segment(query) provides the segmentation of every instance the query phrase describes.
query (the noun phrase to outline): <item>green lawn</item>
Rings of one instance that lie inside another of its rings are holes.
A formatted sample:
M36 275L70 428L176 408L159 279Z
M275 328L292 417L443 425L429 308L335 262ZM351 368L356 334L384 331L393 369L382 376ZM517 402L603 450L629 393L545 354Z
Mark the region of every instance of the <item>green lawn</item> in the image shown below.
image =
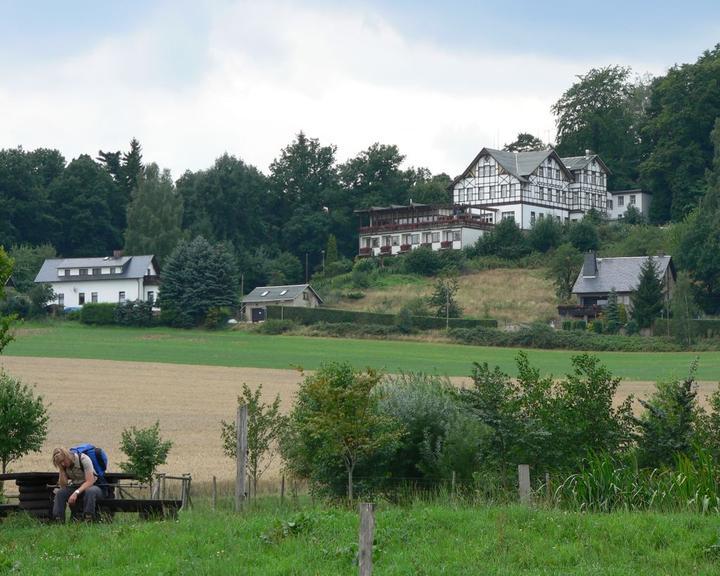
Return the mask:
M166 328L140 329L113 327L91 327L72 322L25 325L19 329L16 340L5 349L5 355L163 362L186 364L268 368L288 368L297 366L315 370L324 361L347 361L359 367L371 366L391 371L425 371L457 376L469 375L473 363L486 361L514 374L514 358L519 350L514 349L417 342L318 338L294 336L268 336L239 331L210 332L201 330L178 330ZM686 353L639 353L595 352L616 375L632 380L655 380L675 375L684 375L693 357L700 356L698 378L702 380L716 380L720 378L720 352ZM568 370L573 352L530 350L528 354L532 363L545 373L561 374Z
M405 508L380 507L377 512L373 560L376 575L563 575L702 576L720 572L720 542L716 515L636 513L588 514L541 510L518 506L468 507L419 504ZM124 517L109 525L46 526L26 519L4 521L0 528L0 574L71 575L82 573L101 575L222 575L226 574L271 575L356 575L358 516L354 511L335 508L309 508L299 512L265 505L240 515L222 511L199 510L180 515L178 522L142 522Z

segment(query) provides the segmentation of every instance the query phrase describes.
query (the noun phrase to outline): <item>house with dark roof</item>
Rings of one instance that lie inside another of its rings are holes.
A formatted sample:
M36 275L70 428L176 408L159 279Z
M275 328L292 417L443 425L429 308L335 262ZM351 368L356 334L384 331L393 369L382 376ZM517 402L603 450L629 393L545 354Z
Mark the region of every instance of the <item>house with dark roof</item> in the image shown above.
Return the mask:
M675 284L676 274L672 259L670 255L634 257L597 258L595 253L587 253L585 257L583 266L574 284L572 292L576 297L579 305L584 308L603 307L607 304L608 295L614 289L618 297L618 303L624 304L627 308L631 306L631 295L638 286L642 267L650 257L654 260L661 280L665 299L669 300Z
M49 259L45 260L34 281L36 283L50 284L53 289L55 296L54 304L67 307L80 307L87 303L118 303L137 300L153 302L157 299L159 288L159 267L154 255L126 256L117 253L111 257Z
M463 173L454 179L450 187L454 204L477 210L495 209L496 220L512 218L521 229L530 229L536 221L546 218L552 218L562 222L579 220L592 209L606 215L608 202L607 181L610 171L599 156L588 151L582 156L561 158L553 149L525 152L512 152L483 148L470 163Z
M248 321L257 322L266 320L267 306L272 305L299 307L310 307L314 308L320 306L323 302L321 298L309 284L302 284L298 285L272 286L257 287L242 299L244 311L244 318Z

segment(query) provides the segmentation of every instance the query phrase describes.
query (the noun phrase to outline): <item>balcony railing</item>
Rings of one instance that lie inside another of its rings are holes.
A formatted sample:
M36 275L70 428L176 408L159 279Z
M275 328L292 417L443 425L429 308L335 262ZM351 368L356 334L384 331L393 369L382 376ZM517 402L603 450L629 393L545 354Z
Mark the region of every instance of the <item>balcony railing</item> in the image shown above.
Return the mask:
M421 222L403 223L393 222L361 227L359 229L359 234L390 232L408 230L418 230L440 228L446 228L452 226L466 226L485 230L489 230L493 228L493 224L475 216L465 214L446 217L438 217L431 221Z
M452 248L453 244L453 241L449 240L447 240L441 242L441 249L443 249Z
M380 247L380 253L383 254L390 254L392 250L392 246L388 245L387 245Z

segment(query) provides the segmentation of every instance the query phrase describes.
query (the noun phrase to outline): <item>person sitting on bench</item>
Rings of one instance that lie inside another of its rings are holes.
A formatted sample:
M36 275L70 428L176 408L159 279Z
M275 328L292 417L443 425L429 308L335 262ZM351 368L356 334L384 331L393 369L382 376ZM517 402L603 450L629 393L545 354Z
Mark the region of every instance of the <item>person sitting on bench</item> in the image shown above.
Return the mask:
M54 465L59 471L58 488L55 494L53 510L53 519L57 522L64 522L66 505L74 508L79 498L82 498L83 510L83 519L90 521L95 521L96 500L104 496L103 489L95 484L97 476L90 458L85 454L76 454L63 447L54 448L52 459Z

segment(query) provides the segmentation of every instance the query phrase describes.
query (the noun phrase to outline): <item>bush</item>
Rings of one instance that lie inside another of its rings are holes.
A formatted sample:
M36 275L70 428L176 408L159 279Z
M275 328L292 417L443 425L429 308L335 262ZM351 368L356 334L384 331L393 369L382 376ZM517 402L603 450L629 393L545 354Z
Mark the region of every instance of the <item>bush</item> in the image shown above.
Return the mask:
M391 326L396 325L396 315L392 314L377 313L325 308L286 307L276 306L267 306L267 319L290 319L302 324L310 325L322 322L330 324L337 323L369 324ZM445 328L445 318L418 316L413 316L413 323L416 328L424 330ZM470 328L478 326L497 327L497 321L492 319L472 319L450 318L449 326Z
M120 463L120 468L124 471L136 475L143 483L151 480L158 466L166 463L167 456L172 446L172 441L163 441L160 435L159 420L154 425L145 429L138 429L134 427L122 431L120 447L122 451L128 458L127 462Z
M146 327L151 326L153 322L152 304L141 300L127 301L116 306L114 311L116 324L127 326Z
M351 261L346 259L342 259L327 264L323 272L323 277L330 278L342 274L349 272L353 269L353 265Z
M576 320L574 321L573 322L573 329L576 330L585 331L587 327L587 325L586 321L582 320Z
M571 320L565 320L563 321L562 322L562 329L568 331L573 329L573 321Z
M27 318L30 314L31 306L31 302L28 297L13 290L7 288L4 300L0 300L0 316L9 316L16 315L21 318Z
M270 335L278 335L292 330L297 327L297 323L291 320L269 319L264 322L258 323L255 329L258 333Z
M204 326L208 329L217 329L226 326L228 321L232 315L229 307L211 307L206 314Z
M94 325L112 325L116 324L116 316L115 311L118 305L110 303L89 303L84 305L79 312L80 316L80 321L85 324Z
M404 256L404 265L406 272L426 276L433 276L438 273L442 266L441 258L439 252L433 251L431 248L422 246L414 250Z

